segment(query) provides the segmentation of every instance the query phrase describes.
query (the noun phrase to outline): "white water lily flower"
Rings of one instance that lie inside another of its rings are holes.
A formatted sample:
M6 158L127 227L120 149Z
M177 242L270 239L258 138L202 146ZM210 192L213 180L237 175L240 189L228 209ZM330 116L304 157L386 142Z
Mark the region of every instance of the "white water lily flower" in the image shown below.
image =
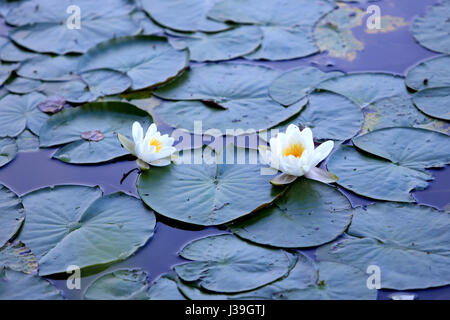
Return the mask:
M143 165L140 161L153 166L165 166L171 164L171 156L177 149L173 147L174 139L166 134L162 135L157 131L157 127L154 123L149 126L144 138L143 129L139 122L134 122L132 128L132 134L135 146L134 147L134 153L138 159L138 163L141 168L148 168L148 166Z
M273 168L284 173L271 181L275 184L285 184L294 181L297 177L304 176L307 178L327 183L335 182L338 178L334 175L317 167L316 166L330 154L334 146L334 142L330 140L323 143L315 149L311 128L306 128L301 131L296 125L292 124L287 127L286 133L280 133L275 137L270 139L270 149L261 145L259 150L264 161Z

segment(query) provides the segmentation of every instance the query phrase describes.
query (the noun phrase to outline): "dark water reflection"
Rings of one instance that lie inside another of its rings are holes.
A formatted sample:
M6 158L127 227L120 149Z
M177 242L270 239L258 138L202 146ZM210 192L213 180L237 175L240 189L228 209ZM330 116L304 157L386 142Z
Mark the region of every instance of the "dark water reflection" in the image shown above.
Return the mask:
M49 149L31 153L21 153L8 165L0 169L0 182L20 195L42 187L60 184L79 184L92 186L99 185L106 194L121 191L137 196L136 183L138 172L134 171L121 183L123 175L136 167L135 162L130 160L123 160L101 165L91 165L79 166L66 164L50 158L55 149ZM262 64L285 70L304 65L314 65L325 71L339 70L348 72L357 71L384 71L404 75L407 69L419 61L437 55L416 44L407 26L392 32L373 35L364 32L364 26L354 29L354 35L365 44L365 50L359 53L354 61L350 62L345 60L329 58L324 54L315 55L307 58L273 63L265 62L254 62L258 64ZM152 280L170 270L172 266L183 261L178 255L178 251L189 241L209 235L223 233L228 231L213 227L197 228L178 224L162 217L158 216L157 228L153 238L133 256L125 261L110 266L105 273L119 268L138 267L148 271ZM413 192L418 202L442 209L449 204L450 186L450 171L448 167L429 171L436 177L426 190ZM427 6L437 1L431 0L412 1L408 0L387 0L374 3L380 6L382 15L400 16L410 23L416 14L421 14ZM82 278L82 291L66 289L65 280L50 280L62 290L67 298L78 299L82 296L83 291L91 281L101 274ZM418 294L419 299L450 299L450 286L445 287L412 291ZM344 190L354 206L370 204L372 200L364 199ZM382 289L379 293L379 299L388 299L392 291ZM307 255L314 257L314 250L302 250ZM363 3L360 8L367 8Z

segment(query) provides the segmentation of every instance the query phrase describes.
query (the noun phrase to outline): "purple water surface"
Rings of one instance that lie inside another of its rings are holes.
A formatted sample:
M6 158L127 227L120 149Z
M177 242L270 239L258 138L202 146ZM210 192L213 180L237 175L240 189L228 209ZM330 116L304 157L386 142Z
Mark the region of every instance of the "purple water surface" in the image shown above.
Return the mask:
M134 171L121 183L124 174L137 167L134 161L125 160L99 165L85 165L81 166L66 164L51 158L56 149L48 149L30 153L19 153L12 162L0 169L0 182L20 195L42 187L61 184L99 185L106 194L118 191L122 191L137 197L136 182L138 172ZM345 60L330 58L324 53L301 59L278 62L253 62L284 70L306 65L313 65L325 71L341 70L346 72L365 71L382 71L405 75L407 69L420 61L436 55L417 44L413 38L408 26L400 28L392 32L372 35L364 33L364 25L354 29L354 35L365 44L365 49L357 54L356 59L351 62ZM228 231L214 227L200 228L187 226L159 216L154 237L133 256L125 261L114 264L101 273L82 278L82 290L67 290L64 280L51 280L69 299L80 299L87 285L103 273L122 268L142 268L149 273L152 280L170 270L172 266L183 261L178 255L179 250L188 242L209 235L223 233ZM449 205L450 185L450 171L448 167L429 171L436 177L426 190L414 192L414 196L419 203L426 204L441 209ZM407 22L411 22L415 16L424 12L426 7L438 1L431 0L413 1L409 0L387 0L374 3L380 6L382 15L387 15L403 17ZM429 289L408 291L416 293L419 299L450 299L450 286ZM365 205L373 201L359 197L347 191L342 190L349 198L354 206ZM395 291L379 290L378 299L389 299L389 295ZM314 249L301 251L314 258ZM367 4L351 4L366 9Z

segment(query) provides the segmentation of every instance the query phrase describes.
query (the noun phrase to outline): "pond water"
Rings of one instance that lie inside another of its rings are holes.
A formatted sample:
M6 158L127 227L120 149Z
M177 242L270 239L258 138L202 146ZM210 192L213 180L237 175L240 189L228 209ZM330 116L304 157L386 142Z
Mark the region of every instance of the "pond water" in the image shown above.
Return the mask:
M122 191L137 197L136 182L138 171L133 171L121 182L125 174L136 168L135 162L127 159L100 165L91 165L79 166L66 164L51 158L56 149L47 149L29 153L19 153L14 161L0 169L0 183L5 185L20 195L42 187L61 184L79 184L92 186L99 185L106 194ZM261 64L284 70L288 70L303 65L313 65L325 71L337 70L346 72L365 71L382 71L405 75L407 69L421 60L437 55L420 46L414 41L408 26L401 27L392 32L372 34L365 33L365 23L353 30L355 37L364 43L365 49L357 54L356 58L352 61L330 58L324 53L301 59L279 62L253 62L257 64ZM103 272L109 272L121 268L141 268L149 273L151 281L170 270L172 266L183 261L178 255L179 250L188 242L208 235L219 234L228 230L215 227L199 228L180 224L157 215L158 220L155 234L148 243L133 256L125 261L113 265ZM441 209L448 206L450 197L450 169L446 168L431 171L435 179L426 190L413 192L418 202ZM409 23L415 16L424 12L426 7L438 1L430 0L413 1L409 0L392 0L373 3L380 6L382 15L401 17ZM102 273L82 277L82 290L68 290L64 279L50 279L63 293L68 299L79 299L88 285ZM421 299L450 299L450 286L424 290L411 290ZM354 195L350 192L344 191L354 206L364 205L372 201ZM389 299L392 291L380 289L378 299ZM312 258L315 250L302 250ZM363 4L359 6L365 9L368 4ZM241 59L236 61L246 61Z

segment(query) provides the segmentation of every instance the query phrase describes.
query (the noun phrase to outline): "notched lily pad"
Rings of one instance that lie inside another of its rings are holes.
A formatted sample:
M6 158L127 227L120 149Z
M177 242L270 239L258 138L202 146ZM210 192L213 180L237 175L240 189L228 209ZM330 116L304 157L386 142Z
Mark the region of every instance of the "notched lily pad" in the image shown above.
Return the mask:
M39 260L39 275L47 275L66 272L68 266L76 265L83 269L90 267L96 267L110 264L114 262L126 259L144 245L153 234L156 222L153 212L144 206L140 200L122 193L115 193L103 197L100 188L95 188L80 186L67 185L41 189L23 196L23 203L28 216L19 239L28 245ZM102 246L98 245L101 240Z
M439 88L431 88L420 91L414 95L413 100L415 105L424 113L432 117L449 121L450 119L450 87L441 87Z
M403 204L386 202L355 209L351 225L348 232L351 237L346 237L334 243L319 248L316 254L319 260L333 261L350 264L365 272L369 266L379 266L381 273L381 288L385 288L401 290L426 288L446 285L450 284L450 271L448 267L450 260L448 244L450 240L448 230L450 226L450 214L428 207L411 204Z
M0 168L8 163L14 159L18 151L18 147L15 140L11 138L5 137L7 138L0 138Z
M426 60L412 67L408 72L405 81L408 87L415 90L422 90L427 88L440 87L445 87L450 86L450 80L448 76L450 72L450 55L446 55L442 56L434 57L433 58Z
M25 219L25 214L23 206L21 201L17 195L10 190L4 186L0 184L0 247L3 247L6 243L9 240L15 236L21 227Z
M275 200L274 204L254 214L247 219L230 225L231 231L241 237L254 242L266 245L289 248L318 246L333 240L345 231L351 220L351 207L349 201L335 188L322 183L303 178L298 178L281 197Z
M193 261L184 264L176 265L174 269L178 276L185 281L192 282L197 281L199 286L210 291L227 293L240 292L254 289L274 281L286 275L290 271L291 259L288 253L282 250L267 248L254 245L241 240L233 235L227 234L212 236L191 242L182 249L180 255L184 258Z

